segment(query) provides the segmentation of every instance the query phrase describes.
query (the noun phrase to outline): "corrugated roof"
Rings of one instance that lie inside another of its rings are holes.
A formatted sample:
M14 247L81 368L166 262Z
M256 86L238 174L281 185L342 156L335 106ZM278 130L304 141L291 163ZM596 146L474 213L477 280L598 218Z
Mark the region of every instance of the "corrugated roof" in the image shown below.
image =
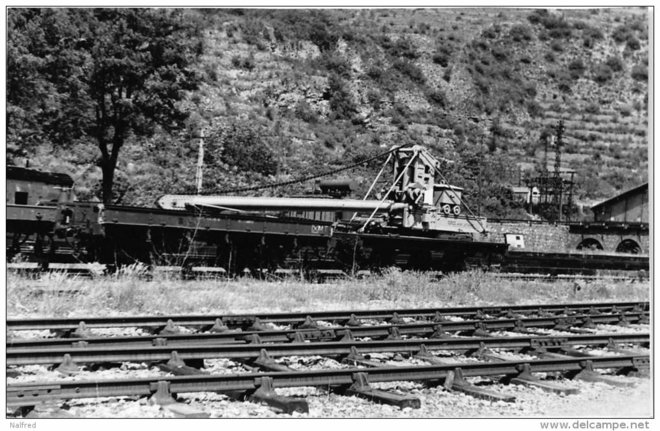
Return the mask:
M617 201L631 194L633 194L645 188L648 189L648 182L643 184L642 184L629 189L613 197L599 203L591 207L592 210L612 202Z
M69 175L61 173L44 172L42 171L26 168L14 166L7 166L7 171L6 176L7 180L15 180L32 181L69 187L73 186L73 180Z

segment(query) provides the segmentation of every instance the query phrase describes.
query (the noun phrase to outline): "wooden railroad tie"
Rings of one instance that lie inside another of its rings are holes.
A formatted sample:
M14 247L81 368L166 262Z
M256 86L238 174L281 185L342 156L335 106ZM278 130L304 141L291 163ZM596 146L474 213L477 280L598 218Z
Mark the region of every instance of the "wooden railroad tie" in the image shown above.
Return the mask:
M497 401L514 402L516 398L514 396L503 394L490 390L484 389L468 383L463 375L462 368L458 367L453 370L449 371L444 383L444 388L448 390L461 392L477 398L493 401Z
M258 389L248 396L248 401L266 404L285 413L291 414L295 412L302 413L309 413L309 407L306 399L292 397L288 397L277 394L273 387L273 381L272 377L262 377L257 380Z
M421 407L421 402L419 398L408 396L410 395L401 395L390 392L372 388L369 382L367 373L358 372L353 375L353 384L342 391L344 395L351 396L355 396L369 400L376 403L397 406L401 408L413 408L417 409Z

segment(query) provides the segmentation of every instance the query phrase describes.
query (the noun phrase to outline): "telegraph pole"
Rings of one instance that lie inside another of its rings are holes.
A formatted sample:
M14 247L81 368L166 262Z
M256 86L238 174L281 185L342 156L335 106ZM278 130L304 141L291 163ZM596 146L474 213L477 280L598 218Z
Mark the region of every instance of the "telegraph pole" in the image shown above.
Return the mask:
M560 174L561 158L561 147L563 144L563 137L564 125L562 120L560 120L557 125L556 130L555 162L554 170L555 184L555 196L558 197L558 215L557 219L560 223L562 219L563 195L562 190L563 186L562 181Z
M204 133L203 129L204 128L200 129L199 141L198 158L196 171L196 175L197 195L201 194L202 190L203 178L203 169L204 147Z

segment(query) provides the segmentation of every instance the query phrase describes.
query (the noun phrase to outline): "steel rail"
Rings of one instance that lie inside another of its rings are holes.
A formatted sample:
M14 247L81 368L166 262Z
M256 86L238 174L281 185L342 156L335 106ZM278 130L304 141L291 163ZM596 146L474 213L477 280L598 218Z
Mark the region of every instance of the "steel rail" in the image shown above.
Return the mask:
M550 329L565 326L582 326L588 323L599 324L620 324L623 315L626 321L635 323L647 315L643 312L616 314L584 315L565 317L543 317L512 319L489 319L453 321L423 322L404 324L370 325L349 327L339 326L304 329L293 329L254 331L230 331L218 333L164 334L138 336L32 339L7 339L7 349L52 348L74 347L82 343L88 347L102 346L108 348L121 345L130 346L149 346L158 345L177 346L195 344L231 344L252 342L256 334L263 343L291 342L298 336L311 341L329 341L338 340L350 333L355 338L367 338L377 339L389 337L396 329L401 336L416 337L428 337L438 330L446 332L466 332L478 330L504 331L511 330L516 331L543 328Z
M527 365L530 372L560 372L579 371L590 365L595 369L625 368L636 369L648 366L650 360L648 355L627 355L625 356L605 356L589 358L546 359L443 365L337 369L329 370L320 370L209 375L175 376L129 379L60 381L14 385L7 385L6 401L7 407L33 406L39 403L64 399L74 399L121 396L148 396L156 391L160 382L167 382L171 393L248 391L258 389L264 377L272 378L273 388L312 386L332 387L351 385L357 373L366 373L370 383L398 381L428 381L445 379L459 367L465 377L514 376L520 374Z
M422 344L431 350L469 351L484 347L520 350L536 348L542 346L548 349L559 349L563 347L583 345L590 346L606 346L609 342L631 344L649 343L650 338L648 334L614 334L567 336L535 336L489 337L363 341L349 341L314 343L289 343L267 344L257 343L243 344L191 345L175 347L180 359L186 360L201 359L254 359L259 357L264 348L271 357L296 356L329 356L348 355L354 347L362 354L369 353L406 353L413 354L419 352ZM78 364L113 362L157 362L166 361L172 357L173 346L159 346L137 347L119 345L110 349L106 347L67 347L43 349L6 349L6 365L11 366L38 364L54 364L62 361L65 354L69 354L74 362Z
M393 318L395 312L400 317L407 317L419 319L431 319L437 316L454 316L468 318L480 315L504 316L508 313L518 314L571 313L649 311L649 302L611 302L607 303L582 303L564 304L460 307L410 309L360 310L312 312L208 315L133 316L111 317L84 316L72 318L52 318L10 319L6 320L7 330L74 330L82 320L89 328L112 327L164 327L170 319L176 324L183 326L212 326L219 317L225 324L233 326L249 326L258 318L263 322L294 324L304 322L308 316L315 320L336 321L347 321L354 315L360 319L386 320Z

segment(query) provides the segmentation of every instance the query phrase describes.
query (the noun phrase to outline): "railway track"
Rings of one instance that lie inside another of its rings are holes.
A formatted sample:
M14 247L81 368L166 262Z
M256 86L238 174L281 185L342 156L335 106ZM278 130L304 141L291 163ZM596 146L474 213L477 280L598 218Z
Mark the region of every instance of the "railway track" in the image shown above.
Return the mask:
M198 344L155 346L135 346L118 342L111 346L91 346L79 343L75 346L42 347L22 348L8 347L6 353L6 366L57 364L67 355L74 363L81 364L128 362L160 362L172 359L173 348L177 348L175 356L183 360L216 359L222 358L254 360L264 355L265 350L270 357L295 356L340 356L355 353L363 354L378 353L403 353L411 355L426 349L449 351L476 351L480 349L494 348L521 351L543 349L550 351L569 351L573 354L572 346L604 346L622 344L648 344L650 340L649 333L643 334L612 334L561 336L523 336L393 340L321 342L315 343L297 342L287 343Z
M309 412L309 405L305 398L282 395L280 388L310 387L343 395L352 395L403 408L419 408L423 401L411 394L378 389L381 383L405 381L490 400L514 402L516 396L506 393L506 385L474 385L474 380L526 385L561 394L573 394L579 392L579 380L625 386L634 382L608 375L617 374L645 376L651 367L648 352L650 334L638 332L597 333L598 324L644 323L648 317L648 303L639 302L502 307L462 307L458 308L307 313L285 313L253 315L252 325L267 322L291 325L287 329L258 328L244 331L223 326L222 332L188 333L164 333L141 336L91 336L84 338L8 339L6 357L10 379L21 374L22 367L49 366L65 375L94 372L97 368L129 363L160 369L161 375L137 378L118 375L112 379L66 379L7 384L7 407L21 417L37 405L88 398L149 396L152 402L191 416L209 414L176 401L182 394L206 392L222 393L239 400L245 399L264 404L280 412ZM222 367L235 363L240 372L217 373L218 359ZM185 317L177 322L208 330L199 320ZM333 369L316 369L319 359L339 362ZM319 326L321 319L355 326ZM242 326L246 321L234 315L226 321ZM136 325L136 320L119 320L120 325ZM402 316L426 320L408 322ZM547 329L564 331L548 335ZM112 321L95 322L103 327ZM40 323L66 323L60 320ZM152 324L164 322L159 317ZM458 316L479 319L464 320ZM394 367L390 360L400 361Z
M192 333L182 334L163 330L154 335L119 337L93 337L89 332L76 335L88 335L80 338L7 339L7 349L13 349L82 347L89 348L98 347L111 348L117 346L181 346L193 344L229 344L257 342L328 341L337 341L343 339L363 338L380 339L406 336L411 337L440 337L451 332L460 333L482 333L490 331L512 331L534 333L534 329L555 329L567 331L580 331L580 327L592 327L597 324L642 323L646 321L647 314L643 311L618 314L579 315L532 318L494 319L425 322L419 323L352 326L335 326L318 328L265 329L246 331L231 330L227 328L221 332Z
M538 316L547 318L574 317L578 318L579 314L596 316L601 313L616 315L623 319L643 320L648 317L649 302L607 302L602 303L550 304L541 306L535 305L458 307L415 309L396 309L333 311L290 313L276 313L209 315L130 316L116 317L102 317L84 316L73 318L8 319L6 323L8 331L34 330L71 331L81 328L81 321L86 329L99 328L117 328L136 327L162 330L172 325L197 327L202 330L211 329L217 324L235 328L249 328L268 323L298 326L315 325L317 321L339 322L347 326L359 327L362 320L372 320L387 321L394 324L403 323L405 318L443 323L449 317L458 317L462 319L477 319L487 316L515 320L528 315Z
M530 359L481 363L460 363L438 365L356 368L325 370L287 371L215 375L197 375L127 379L97 380L65 382L57 381L30 384L8 385L6 403L9 408L29 407L39 403L85 398L128 396L150 396L163 405L175 402L172 395L196 392L240 392L251 395L250 400L267 403L287 412L308 412L307 403L303 400L279 396L274 388L319 386L341 391L343 393L365 397L377 402L393 404L402 407L419 407L421 402L417 398L374 389L371 385L379 382L408 381L437 382L450 389L493 400L515 401L515 397L488 390L471 384L465 379L471 377L502 377L512 383L539 387L545 390L569 394L578 392L576 388L542 380L533 373L571 373L578 379L616 383L597 373L596 369L615 369L621 372L642 372L648 367L649 359L647 355L624 355L583 358Z

